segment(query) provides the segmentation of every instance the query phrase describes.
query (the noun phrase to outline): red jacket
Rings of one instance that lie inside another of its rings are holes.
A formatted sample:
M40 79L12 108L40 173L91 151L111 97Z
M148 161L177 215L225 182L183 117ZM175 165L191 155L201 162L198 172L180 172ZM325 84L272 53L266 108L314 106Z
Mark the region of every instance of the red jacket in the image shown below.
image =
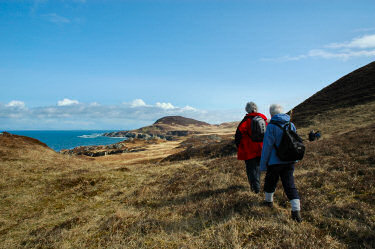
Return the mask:
M239 160L247 160L262 156L261 155L263 143L264 142L253 142L250 136L251 136L251 123L252 119L248 118L247 120L241 123L238 127L238 128L242 135L242 138L238 147L237 158ZM250 113L245 116L246 117L247 116L251 117L258 116L262 117L266 122L267 120L266 116L260 113ZM267 126L267 121L266 124Z

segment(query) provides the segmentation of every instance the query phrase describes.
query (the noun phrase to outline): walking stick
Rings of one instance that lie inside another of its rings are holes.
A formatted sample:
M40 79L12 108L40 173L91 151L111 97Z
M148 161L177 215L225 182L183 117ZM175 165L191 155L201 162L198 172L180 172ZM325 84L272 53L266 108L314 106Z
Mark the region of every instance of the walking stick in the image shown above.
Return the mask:
M291 109L290 114L290 123L292 121L293 111L293 109Z

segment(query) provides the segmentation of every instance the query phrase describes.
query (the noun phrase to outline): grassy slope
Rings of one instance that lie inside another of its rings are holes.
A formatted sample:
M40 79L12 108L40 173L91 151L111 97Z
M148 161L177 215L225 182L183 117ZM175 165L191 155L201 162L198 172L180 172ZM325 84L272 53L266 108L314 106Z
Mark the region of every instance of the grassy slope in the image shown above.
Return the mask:
M311 118L317 115L325 115L326 112L352 106L354 105L371 103L375 101L375 62L372 62L346 75L335 82L324 88L300 104L293 108L293 115L297 126L305 126L311 124Z
M262 195L252 194L249 190L243 163L230 156L213 159L193 159L185 161L128 165L120 160L106 161L81 159L58 154L43 146L18 138L0 137L0 248L75 248L80 247L101 248L116 248L121 247L138 248L342 248L375 247L375 188L373 184L375 179L375 125L364 124L367 128L343 127L340 135L332 135L333 129L329 124L325 133L327 138L307 145L307 153L303 161L296 168L296 183L301 196L304 222L298 225L289 219L289 205L280 184L276 192L275 209L271 210L261 206ZM321 124L325 121L321 119L315 124ZM338 117L332 114L330 118ZM344 135L346 129L349 133Z
M323 136L326 138L339 135L349 131L355 130L364 127L366 127L374 123L373 113L375 113L375 100L374 102L336 109L328 110L321 114L311 116L309 125L299 128L298 131L301 136L306 139L308 138L308 134L311 129L313 129L321 131Z

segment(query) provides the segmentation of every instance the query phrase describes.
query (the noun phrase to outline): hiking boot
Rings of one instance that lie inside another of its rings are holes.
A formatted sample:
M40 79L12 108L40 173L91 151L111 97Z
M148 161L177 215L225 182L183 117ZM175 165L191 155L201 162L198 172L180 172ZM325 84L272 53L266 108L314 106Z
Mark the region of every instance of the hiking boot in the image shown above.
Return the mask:
M264 204L262 205L270 208L273 208L273 202L264 201L262 204Z
M258 194L260 191L259 187L254 186L250 185L250 188L251 192L256 193L254 194Z
M300 222L298 223L302 222L302 217L301 219L300 211L291 211L291 218L297 222Z
M261 190L255 189L251 189L252 192L256 194L258 194L260 191Z

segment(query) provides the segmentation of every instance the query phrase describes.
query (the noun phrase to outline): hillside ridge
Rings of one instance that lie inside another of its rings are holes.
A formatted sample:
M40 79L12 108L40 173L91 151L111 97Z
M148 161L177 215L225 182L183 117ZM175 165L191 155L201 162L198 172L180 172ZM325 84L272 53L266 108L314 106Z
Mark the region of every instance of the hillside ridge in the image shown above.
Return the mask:
M299 126L307 126L311 124L311 118L318 114L322 114L330 110L341 108L343 108L375 101L375 62L372 62L342 77L336 81L320 90L310 97L292 109L293 110L292 119L295 124Z

